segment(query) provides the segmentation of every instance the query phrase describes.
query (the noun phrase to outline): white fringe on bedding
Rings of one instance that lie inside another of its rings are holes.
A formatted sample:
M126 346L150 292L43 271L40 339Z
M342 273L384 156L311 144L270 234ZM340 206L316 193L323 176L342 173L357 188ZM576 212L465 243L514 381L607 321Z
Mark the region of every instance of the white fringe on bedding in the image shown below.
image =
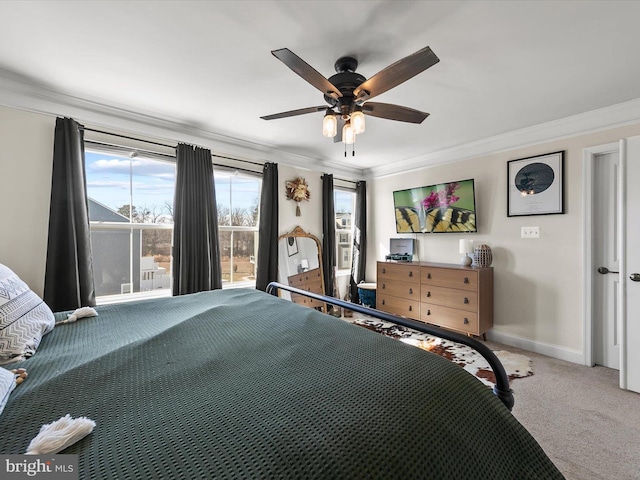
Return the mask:
M42 454L57 453L80 440L92 432L97 423L85 417L81 417L74 419L68 414L54 422L42 426L39 433L30 443L25 454L30 454L37 455Z
M97 316L98 315L95 309L91 307L82 307L77 309L72 313L68 315L67 319L58 321L54 324L57 326L58 325L74 322L81 318Z

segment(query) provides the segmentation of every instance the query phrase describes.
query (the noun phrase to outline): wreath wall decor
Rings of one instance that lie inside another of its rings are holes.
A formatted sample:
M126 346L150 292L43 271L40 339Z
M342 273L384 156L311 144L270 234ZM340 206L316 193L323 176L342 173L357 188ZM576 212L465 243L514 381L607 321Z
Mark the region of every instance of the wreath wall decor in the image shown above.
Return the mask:
M296 179L286 181L286 198L293 201L297 202L296 209L296 216L301 216L301 212L299 204L302 201L309 201L310 193L308 185L305 179L301 177L294 178Z

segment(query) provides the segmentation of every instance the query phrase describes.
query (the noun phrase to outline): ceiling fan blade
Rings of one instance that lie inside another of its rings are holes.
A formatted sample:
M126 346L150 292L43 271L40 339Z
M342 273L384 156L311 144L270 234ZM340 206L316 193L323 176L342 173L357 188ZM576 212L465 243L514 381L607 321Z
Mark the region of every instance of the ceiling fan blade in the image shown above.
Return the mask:
M279 113L260 117L261 119L268 120L278 119L300 115L322 111L326 111L327 107L326 105L320 106L311 107L289 111Z
M365 101L383 93L392 88L406 81L439 62L439 58L434 54L430 47L426 47L411 55L407 56L382 70L365 81L354 90L353 94L356 99L356 103L361 104Z
M363 105L362 109L367 115L392 120L418 124L422 123L430 114L410 108L397 105L375 102L368 102Z
M270 52L297 74L324 94L336 99L342 96L341 92L328 80L311 66L287 48L283 48Z

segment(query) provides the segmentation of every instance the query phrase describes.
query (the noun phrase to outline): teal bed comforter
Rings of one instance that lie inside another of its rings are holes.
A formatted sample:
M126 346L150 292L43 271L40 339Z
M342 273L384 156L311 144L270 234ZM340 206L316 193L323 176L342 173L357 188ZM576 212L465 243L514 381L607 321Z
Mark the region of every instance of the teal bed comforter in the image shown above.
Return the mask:
M15 389L0 419L0 454L23 453L42 425L66 415L88 417L98 424L91 434L61 453L78 453L80 479L221 479L226 478L341 479L521 479L563 478L537 443L487 387L461 368L436 355L256 290L235 289L98 307L98 316L59 326L45 336L35 356L10 368L26 367L29 377Z

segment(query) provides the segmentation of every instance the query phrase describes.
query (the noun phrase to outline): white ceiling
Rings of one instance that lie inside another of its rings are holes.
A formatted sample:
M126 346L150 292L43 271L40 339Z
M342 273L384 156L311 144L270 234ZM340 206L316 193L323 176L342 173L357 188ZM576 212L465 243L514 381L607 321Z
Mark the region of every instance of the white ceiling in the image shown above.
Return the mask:
M71 98L119 108L123 117L132 112L223 137L230 137L264 150L297 157L310 164L335 163L358 169L379 169L392 164L411 164L428 155L538 124L640 98L640 1L607 1L285 1L261 0L253 1L85 1L0 1L0 77ZM322 95L269 53L286 46L326 77L333 75L335 59L348 54L359 59L358 72L366 77L428 45L441 60L436 65L374 100L406 106L431 113L421 126L368 117L366 132L357 139L355 157L344 157L343 146L321 136L322 112L267 122L259 116L323 104Z

